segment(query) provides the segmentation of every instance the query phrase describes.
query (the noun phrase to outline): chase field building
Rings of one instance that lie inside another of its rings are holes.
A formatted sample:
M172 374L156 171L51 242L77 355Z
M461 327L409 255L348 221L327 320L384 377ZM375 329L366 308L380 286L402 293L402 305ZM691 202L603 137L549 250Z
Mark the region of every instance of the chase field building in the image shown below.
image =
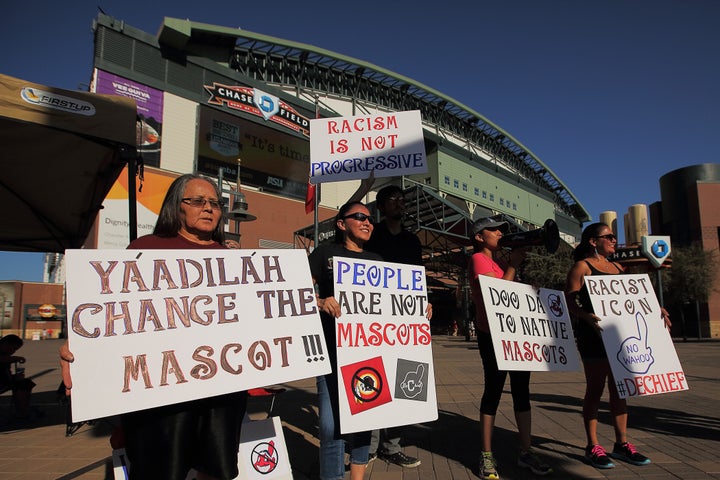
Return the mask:
M315 231L312 214L304 212L309 166L309 118L370 115L420 110L429 172L421 175L377 179L367 202L372 203L375 191L391 181L404 187L409 215L406 226L421 237L428 273L456 285L466 263L448 260L468 246L467 235L471 220L489 215L507 220L515 231L539 229L548 218L556 221L564 241L573 245L589 215L571 191L539 158L507 132L463 104L431 88L377 66L316 47L237 29L166 18L155 36L144 32L101 13L94 23L95 43L92 91L135 97L142 122L140 150L145 168L144 188L152 189L154 179L195 172L217 179L235 203L228 208L250 213L234 217L252 222L228 223L229 236L241 235L242 248L306 248L313 244ZM318 216L320 241L332 231L330 219L358 187L358 181L323 183ZM93 245L101 248L108 245L104 225L128 225L121 220L99 219ZM140 209L138 236L152 230L152 217L146 222Z

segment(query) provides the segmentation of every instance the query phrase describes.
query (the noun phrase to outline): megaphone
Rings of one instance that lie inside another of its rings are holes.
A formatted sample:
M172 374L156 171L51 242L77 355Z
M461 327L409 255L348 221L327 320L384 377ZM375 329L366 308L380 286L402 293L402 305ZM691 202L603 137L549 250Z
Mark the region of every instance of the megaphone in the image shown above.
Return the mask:
M559 247L560 241L559 230L555 221L551 219L547 219L542 227L538 229L504 235L500 239L499 244L501 247L514 248L525 246L529 246L544 245L547 250L550 254L554 253Z

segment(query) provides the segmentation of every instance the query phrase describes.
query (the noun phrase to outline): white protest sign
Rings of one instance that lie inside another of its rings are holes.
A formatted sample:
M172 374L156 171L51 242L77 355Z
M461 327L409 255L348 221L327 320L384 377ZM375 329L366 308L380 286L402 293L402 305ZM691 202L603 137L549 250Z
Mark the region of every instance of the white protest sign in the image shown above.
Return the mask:
M73 382L73 421L80 421L321 375L330 371L306 253L302 250L88 250L66 250L67 274L67 301L69 346L75 357L71 367Z
M428 171L420 110L347 117L310 119L310 184L367 178L373 170L376 178L423 173Z
M665 327L658 302L653 287L647 274L628 275L584 276L585 285L588 290L595 314L601 319L602 338L619 394L623 398L672 392L689 389L687 380L681 366L669 333Z
M540 371L577 371L580 367L575 341L564 293L560 291L542 288L537 289L529 285L479 274L478 279L480 283L484 305L493 341L493 346L499 370Z
M339 257L334 257L335 297L341 308L341 316L336 320L338 385L341 432L347 433L436 420L438 416L431 342L430 324L426 317L427 293L424 267Z

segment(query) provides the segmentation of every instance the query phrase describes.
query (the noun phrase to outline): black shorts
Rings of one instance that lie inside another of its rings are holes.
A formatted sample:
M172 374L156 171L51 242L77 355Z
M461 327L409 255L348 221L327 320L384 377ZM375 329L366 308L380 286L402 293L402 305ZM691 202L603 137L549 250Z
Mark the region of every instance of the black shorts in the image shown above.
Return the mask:
M172 480L185 479L189 470L193 468L219 479L233 479L238 475L237 460L239 445L240 427L246 410L247 392L240 392L129 413L122 415L122 424L126 442L126 450L130 464L129 478L135 480Z

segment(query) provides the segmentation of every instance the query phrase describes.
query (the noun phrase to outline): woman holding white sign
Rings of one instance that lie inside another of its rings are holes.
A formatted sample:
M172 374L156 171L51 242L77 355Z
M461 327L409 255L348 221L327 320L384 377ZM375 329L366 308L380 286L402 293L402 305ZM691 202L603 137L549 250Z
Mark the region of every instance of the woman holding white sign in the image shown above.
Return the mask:
M495 254L503 249L499 243L507 226L507 222L484 218L475 221L471 230L471 239L474 251L469 264L469 275L472 295L476 310L476 323L477 339L483 367L485 385L480 407L480 418L482 433L481 444L482 450L479 469L480 477L485 480L495 480L500 479L492 450L492 436L496 415L508 372L499 370L494 351L493 344L478 277L484 275L511 281L515 280L516 271L525 258L526 248L513 249L510 255L509 263L504 270L495 260ZM530 371L509 371L511 391L521 450L518 460L518 466L530 469L535 475L545 475L553 472L552 468L541 460L532 450L531 439L531 412L529 388Z
M335 319L341 316L341 308L334 296L333 261L334 256L383 261L380 255L363 250L363 246L369 239L373 231L373 225L369 210L360 202L349 202L341 207L335 219L335 231L334 242L320 244L309 256L310 270L315 283L322 324L330 361L333 371L329 374L317 378L319 414L320 460L320 480L342 480L345 475L344 455L346 440L350 446L350 480L362 480L367 466L371 431L358 432L342 436L340 432L339 403Z
M238 454L241 423L245 412L246 392L236 392L207 398L126 413L121 416L125 445L130 464L129 475L130 480L184 480L191 469L197 470L197 480L231 480L238 476ZM140 237L129 244L128 249L223 249L222 200L215 183L198 175L186 174L173 181L164 199L153 234ZM74 360L66 344L61 349L61 364L64 384L69 395L72 384L68 363Z
M575 262L568 275L565 290L568 306L575 321L575 333L578 350L582 359L586 381L586 390L583 402L583 418L587 439L585 456L594 467L602 469L615 467L606 451L599 442L597 434L599 405L606 381L609 389L609 406L615 433L615 443L611 456L636 465L644 465L650 463L650 459L639 453L635 447L627 441L627 401L619 396L600 333L602 329L599 324L600 320L594 313L589 295L584 283L584 277L591 275L616 275L625 273L622 266L607 259L615 252L617 239L608 225L601 223L593 223L584 229L581 239L573 254Z

